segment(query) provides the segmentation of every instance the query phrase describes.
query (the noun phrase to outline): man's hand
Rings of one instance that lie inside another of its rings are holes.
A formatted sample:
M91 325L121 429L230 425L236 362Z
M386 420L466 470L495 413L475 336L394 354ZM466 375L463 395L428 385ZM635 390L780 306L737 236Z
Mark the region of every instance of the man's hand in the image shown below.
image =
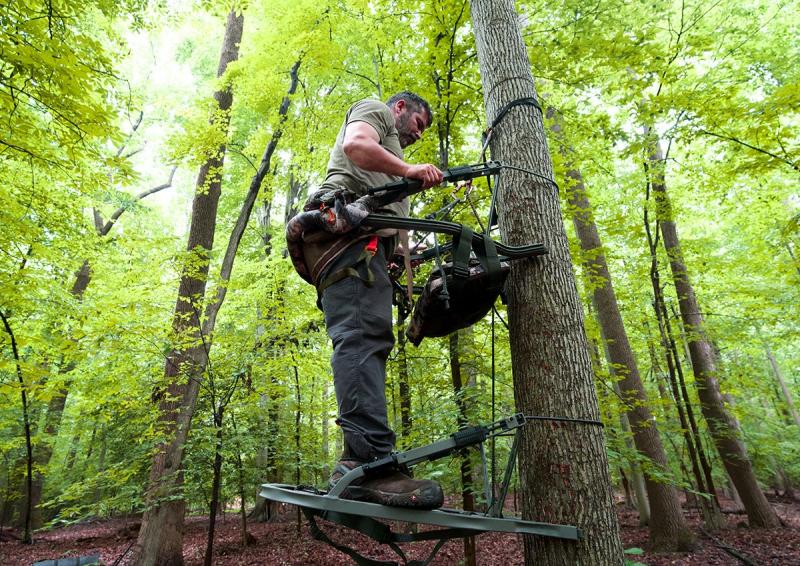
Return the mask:
M421 164L417 165L409 165L408 168L404 174L405 177L422 181L422 188L425 189L432 187L441 183L443 179L443 173L435 166L431 164Z

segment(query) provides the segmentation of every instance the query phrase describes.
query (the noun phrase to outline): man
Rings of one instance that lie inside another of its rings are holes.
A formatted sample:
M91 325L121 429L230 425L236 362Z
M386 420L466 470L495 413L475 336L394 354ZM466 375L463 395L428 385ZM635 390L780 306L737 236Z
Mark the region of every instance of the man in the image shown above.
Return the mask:
M328 334L333 344L332 364L339 416L337 422L343 430L345 449L331 477L332 486L348 471L362 464L388 455L394 449L395 435L388 424L385 394L386 362L394 343L392 319L392 286L386 267L386 258L392 256L397 245L396 234L382 234L379 245L376 237L366 242L363 235L328 260L316 281ZM414 93L404 91L391 97L386 104L369 99L356 102L348 111L333 148L322 190L344 189L361 197L369 187L381 186L402 177L421 180L425 189L442 182L442 172L432 164L411 165L403 160L403 148L415 143L433 122L429 104ZM413 479L397 470L380 477L364 478L344 492L345 497L387 505L431 509L441 506L443 499L441 487L434 481ZM404 217L408 215L409 205L407 199L380 210Z

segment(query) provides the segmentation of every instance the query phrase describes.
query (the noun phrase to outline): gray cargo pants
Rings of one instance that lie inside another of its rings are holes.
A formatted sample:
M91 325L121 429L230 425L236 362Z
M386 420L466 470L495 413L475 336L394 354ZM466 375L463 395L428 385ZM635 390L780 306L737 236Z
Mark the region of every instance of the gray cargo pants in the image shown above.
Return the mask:
M379 247L369 266L376 278L370 287L357 277L346 277L323 290L321 302L328 334L333 344L331 362L338 405L338 424L343 429L345 444L344 457L368 461L388 455L394 447L396 438L388 423L385 393L386 363L394 343L392 316L392 285L387 272L383 245ZM349 247L330 267L325 275L336 273L340 269L353 266L363 251L366 243L359 242ZM356 268L360 275L366 279L367 271L362 261Z

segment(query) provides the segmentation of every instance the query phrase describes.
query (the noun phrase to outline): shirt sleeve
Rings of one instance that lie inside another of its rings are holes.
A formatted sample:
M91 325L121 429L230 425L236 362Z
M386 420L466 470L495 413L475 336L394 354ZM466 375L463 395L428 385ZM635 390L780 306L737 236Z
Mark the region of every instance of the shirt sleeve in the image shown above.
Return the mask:
M360 121L367 123L375 129L382 143L387 136L394 129L394 125L390 110L385 104L377 100L367 99L358 102L353 105L350 110L347 117L347 124Z

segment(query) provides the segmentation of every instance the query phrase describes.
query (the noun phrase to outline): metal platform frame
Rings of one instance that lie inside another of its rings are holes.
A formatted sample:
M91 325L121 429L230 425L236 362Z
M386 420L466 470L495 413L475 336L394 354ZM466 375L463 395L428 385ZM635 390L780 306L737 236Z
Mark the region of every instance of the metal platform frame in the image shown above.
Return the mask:
M281 484L263 484L259 495L269 500L296 505L301 508L308 519L314 537L349 555L359 566L385 566L403 564L407 566L423 566L429 563L447 540L471 536L485 532L501 532L544 536L576 541L581 538L580 530L573 526L544 523L503 516L502 509L513 473L518 445L515 429L525 424L528 420L520 413L488 425L479 425L462 429L447 438L422 447L392 454L386 457L355 468L343 476L331 490L326 493L310 487ZM434 460L461 451L470 446L478 446L483 459L484 487L489 510L485 513L449 509L421 510L385 506L373 503L349 500L340 497L348 486L362 477L378 475L388 470ZM316 524L317 517L354 529L391 548L401 557L403 563L374 560L361 555L351 548L334 543ZM484 443L488 438L515 434L501 487L496 498L492 497L488 479ZM438 540L427 559L420 561L409 561L397 543L422 541L420 540ZM377 519L438 526L443 528L412 533L395 532Z

